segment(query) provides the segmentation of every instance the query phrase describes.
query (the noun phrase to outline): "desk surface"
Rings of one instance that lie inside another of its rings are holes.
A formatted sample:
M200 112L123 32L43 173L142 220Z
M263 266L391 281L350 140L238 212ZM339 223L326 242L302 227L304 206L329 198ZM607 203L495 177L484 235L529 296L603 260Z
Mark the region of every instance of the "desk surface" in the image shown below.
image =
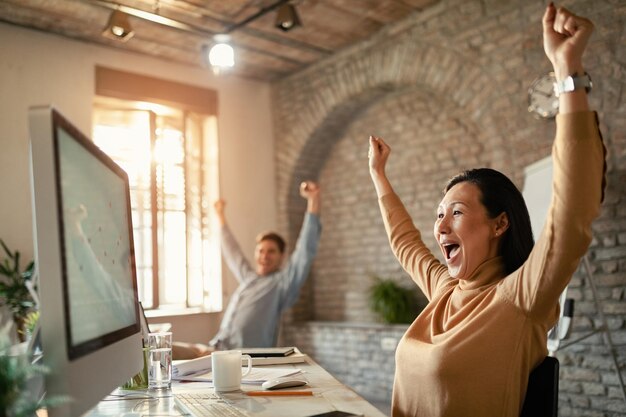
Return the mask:
M223 394L234 406L248 411L256 417L304 417L335 410L339 410L349 412L366 417L386 417L380 411L345 385L340 382L307 356L305 363L279 365L275 367L301 369L304 377L309 383L308 389L313 390L314 396L272 397L253 397L247 396L242 392ZM174 405L171 393L191 392L201 390L213 391L209 383L174 383L172 390L162 391L115 391L83 417L123 416L127 412L138 412L142 416L179 416L183 415ZM255 391L261 388L257 385L245 385L241 385L243 391ZM127 397L122 399L116 395L130 393L143 397ZM295 390L306 388L301 386ZM156 398L150 399L149 394Z

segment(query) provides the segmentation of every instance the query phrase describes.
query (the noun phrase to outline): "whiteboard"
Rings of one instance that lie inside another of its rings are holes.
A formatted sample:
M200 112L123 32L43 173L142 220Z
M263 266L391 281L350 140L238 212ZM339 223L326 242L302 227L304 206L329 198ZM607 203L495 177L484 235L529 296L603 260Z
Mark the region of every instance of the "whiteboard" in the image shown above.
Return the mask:
M534 239L538 239L544 225L552 195L552 185L553 169L551 156L548 156L528 166L524 169L525 175L524 187L522 193L529 212Z

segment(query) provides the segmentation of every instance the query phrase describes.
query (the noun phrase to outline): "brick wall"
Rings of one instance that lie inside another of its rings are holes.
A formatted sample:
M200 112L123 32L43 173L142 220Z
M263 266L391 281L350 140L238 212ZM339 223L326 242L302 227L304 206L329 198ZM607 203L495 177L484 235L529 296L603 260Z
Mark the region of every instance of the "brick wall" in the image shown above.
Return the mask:
M366 303L371 275L391 277L407 284L408 280L389 250L367 166L367 139L370 133L385 137L393 148L387 172L429 245L433 247L432 228L435 211L445 180L462 169L486 165L506 173L522 188L524 167L550 154L555 122L534 119L527 111L526 90L533 79L551 69L542 51L540 22L544 1L476 1L448 0L415 15L360 44L273 85L273 96L279 214L279 228L294 242L302 220L303 200L297 196L297 183L306 178L318 178L323 188L322 213L324 228L318 259L300 300L286 319L285 341L293 342L313 331L302 321L376 322ZM626 155L626 1L565 1L566 6L591 18L597 26L584 62L595 83L590 102L599 113L608 155L608 190L600 218L594 224L594 239L588 254L622 368L626 357ZM596 335L559 352L561 367L560 416L626 416L626 407L603 336ZM579 270L571 282L569 295L577 300L573 338L599 327L601 323L585 275ZM316 353L325 350L325 340L313 338L308 346Z

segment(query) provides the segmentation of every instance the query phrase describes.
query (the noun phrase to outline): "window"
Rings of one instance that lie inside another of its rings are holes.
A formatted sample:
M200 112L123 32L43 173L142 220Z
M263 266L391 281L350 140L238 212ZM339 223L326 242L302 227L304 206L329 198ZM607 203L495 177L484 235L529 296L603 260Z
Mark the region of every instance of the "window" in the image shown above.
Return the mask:
M145 308L174 309L198 307L206 311L216 311L222 309L221 290L221 266L219 244L214 233L216 223L212 216L212 202L218 197L217 180L217 137L216 118L161 104L98 97L94 106L93 121L93 141L128 172L130 185L139 298Z

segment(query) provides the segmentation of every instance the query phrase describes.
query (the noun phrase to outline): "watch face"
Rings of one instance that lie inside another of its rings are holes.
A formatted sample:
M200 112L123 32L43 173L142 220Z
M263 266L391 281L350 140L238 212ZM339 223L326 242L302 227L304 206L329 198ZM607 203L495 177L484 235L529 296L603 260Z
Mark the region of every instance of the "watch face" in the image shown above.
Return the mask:
M554 84L556 80L552 72L536 79L528 89L528 110L542 118L554 118L558 112L559 102L554 90Z

